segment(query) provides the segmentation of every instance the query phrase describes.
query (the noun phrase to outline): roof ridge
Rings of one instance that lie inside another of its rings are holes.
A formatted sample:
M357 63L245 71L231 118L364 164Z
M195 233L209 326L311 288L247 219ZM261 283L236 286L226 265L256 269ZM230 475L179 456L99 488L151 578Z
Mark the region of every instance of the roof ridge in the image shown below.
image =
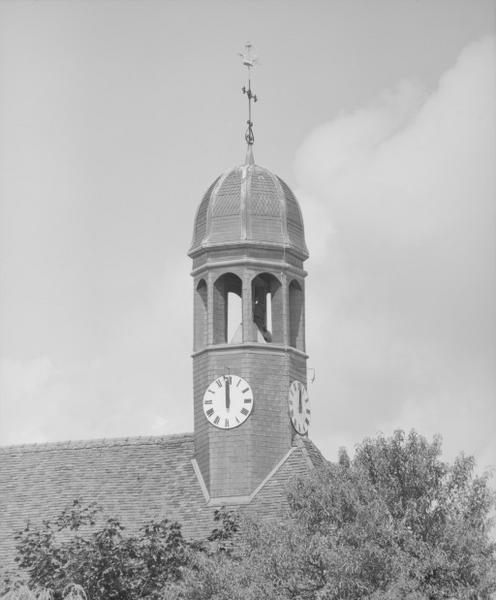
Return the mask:
M315 443L307 436L304 438L302 438L302 444L307 454L309 459L315 468L316 467L329 463L329 462L322 453ZM317 464L315 464L315 459L317 460ZM309 455L313 454L314 456Z
M86 440L73 440L13 445L0 446L0 454L7 453L14 451L29 452L41 452L68 449L77 449L128 446L153 445L163 442L171 442L192 441L194 433L189 433L163 435L157 436L133 436L113 438L101 438Z

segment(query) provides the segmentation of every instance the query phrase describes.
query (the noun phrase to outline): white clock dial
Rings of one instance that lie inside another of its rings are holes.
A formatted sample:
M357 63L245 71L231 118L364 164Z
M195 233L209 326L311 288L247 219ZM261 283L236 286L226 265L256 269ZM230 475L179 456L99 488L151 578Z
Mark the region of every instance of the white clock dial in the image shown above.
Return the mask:
M212 425L222 429L230 429L241 425L248 417L252 411L254 402L253 393L248 383L243 379L236 375L222 375L216 379L210 384L205 392L203 400L203 408L205 416Z
M293 381L290 386L289 390L288 399L289 413L290 419L295 430L302 435L307 432L310 422L310 409L308 393L304 384L298 381Z

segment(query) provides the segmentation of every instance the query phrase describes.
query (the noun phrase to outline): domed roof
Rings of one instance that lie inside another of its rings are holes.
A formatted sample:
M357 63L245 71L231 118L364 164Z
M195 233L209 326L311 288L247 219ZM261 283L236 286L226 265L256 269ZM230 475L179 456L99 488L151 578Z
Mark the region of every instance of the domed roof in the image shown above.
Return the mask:
M275 245L292 248L303 260L309 256L305 241L302 215L296 198L285 182L266 169L254 164L250 153L246 165L236 167L222 175L214 181L205 194L196 213L190 255L202 248L241 242L250 244Z

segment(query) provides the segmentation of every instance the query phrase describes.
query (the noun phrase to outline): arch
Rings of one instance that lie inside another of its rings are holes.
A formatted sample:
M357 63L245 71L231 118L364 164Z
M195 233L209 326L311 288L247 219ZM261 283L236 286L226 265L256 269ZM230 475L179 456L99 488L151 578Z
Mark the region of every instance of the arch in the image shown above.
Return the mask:
M292 280L289 285L289 345L300 350L304 351L304 294L301 284L296 280Z
M227 295L227 339L229 343L240 343L243 341L242 322L242 300L241 296L234 292L229 291Z
M252 294L253 318L258 330L258 341L282 344L284 339L283 322L283 299L281 282L273 274L267 273L261 273L254 277L252 281Z
M208 342L207 338L208 330L208 300L207 285L205 279L200 279L195 289L194 306L194 347L196 351L206 346Z
M232 343L242 342L242 282L240 278L233 273L224 273L214 282L212 315L213 321L213 344Z

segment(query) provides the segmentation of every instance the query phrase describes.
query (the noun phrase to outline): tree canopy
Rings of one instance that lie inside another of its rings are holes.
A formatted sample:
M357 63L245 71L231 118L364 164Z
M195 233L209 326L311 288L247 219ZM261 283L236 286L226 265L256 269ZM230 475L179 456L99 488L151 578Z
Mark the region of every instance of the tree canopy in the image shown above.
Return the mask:
M59 597L69 583L81 585L92 599L256 600L260 599L293 600L423 600L488 598L496 589L496 546L491 535L491 515L496 501L485 474L477 474L473 458L461 455L451 464L442 461L439 437L430 442L412 430L408 435L398 430L393 436L368 439L358 446L352 459L341 449L338 461L291 482L288 491L289 512L273 522L251 519L220 511L210 538L200 543L185 542L178 524L166 521L145 524L137 534L127 535L118 521L112 518L96 528L94 507L76 502L55 520L34 528L29 524L18 536L19 565L26 571L29 585L53 590Z
M76 500L53 521L44 520L41 526L34 526L29 523L17 534L18 548L17 564L26 575L30 588L50 590L56 600L65 597L65 591L75 583L86 591L87 597L96 600L126 600L139 599L156 600L162 597L167 585L180 578L181 568L187 563L186 543L182 536L179 524L165 520L145 523L135 535L126 534L125 529L116 518L109 518L98 526L96 517L101 510L94 504L87 505Z
M290 517L277 522L244 521L240 535L230 555L203 556L186 572L179 597L191 600L210 598L220 600L272 598L278 600L294 599L359 600L407 600L486 597L496 589L496 564L495 545L490 532L494 495L488 485L488 476L476 474L474 459L461 455L450 465L441 460L441 443L439 437L430 442L413 431L408 436L399 430L392 436L365 440L356 450L353 461L341 450L339 461L293 482L289 490Z

